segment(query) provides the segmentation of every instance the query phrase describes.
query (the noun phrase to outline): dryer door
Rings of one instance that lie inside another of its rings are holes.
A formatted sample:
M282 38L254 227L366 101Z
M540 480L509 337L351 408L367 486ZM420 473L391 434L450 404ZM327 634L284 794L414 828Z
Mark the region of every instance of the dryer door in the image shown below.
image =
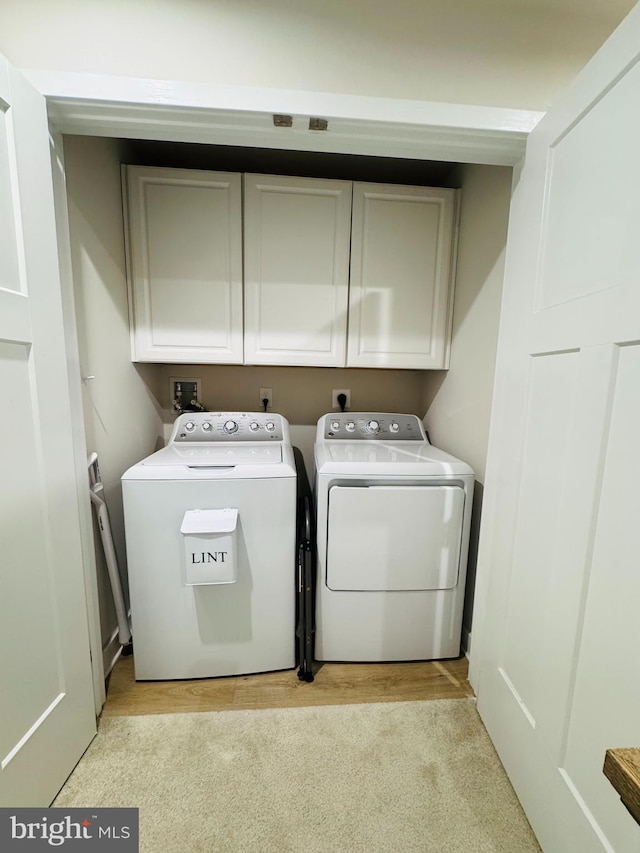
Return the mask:
M366 487L332 486L329 493L329 505L327 555L327 586L333 590L358 591L417 590L449 589L455 587L458 577L465 491L459 485L412 485L408 486L372 486Z

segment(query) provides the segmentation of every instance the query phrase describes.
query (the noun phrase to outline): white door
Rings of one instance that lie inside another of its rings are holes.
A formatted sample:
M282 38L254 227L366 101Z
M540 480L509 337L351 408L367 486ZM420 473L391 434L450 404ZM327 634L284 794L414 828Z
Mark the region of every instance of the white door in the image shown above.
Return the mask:
M605 45L531 135L523 168L514 183L496 385L479 562L477 604L474 620L471 677L478 694L478 708L545 852L574 853L606 850L627 853L640 850L640 832L601 770L606 748L640 745L640 5Z
M0 806L48 806L96 732L77 500L71 440L71 421L64 341L47 120L44 99L0 56L0 384L3 405L0 421L0 796Z

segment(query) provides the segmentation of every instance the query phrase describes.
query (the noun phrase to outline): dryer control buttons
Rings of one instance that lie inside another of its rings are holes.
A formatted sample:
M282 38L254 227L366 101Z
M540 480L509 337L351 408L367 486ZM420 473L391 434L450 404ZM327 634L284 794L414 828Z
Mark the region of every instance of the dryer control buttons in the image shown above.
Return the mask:
M238 430L238 425L234 420L229 420L224 423L223 430L224 434L235 434Z
M184 427L187 432L191 432L196 429L196 425L194 422L190 421L184 425Z
M202 430L206 432L210 432L212 430L212 426L211 422L207 421L205 421L202 425Z
M252 421L249 425L250 430L254 432L258 430L259 429L259 425L256 421Z
M410 441L425 442L425 436L422 424L416 415L376 412L370 412L356 413L328 413L319 420L317 433L318 437L327 440L356 442L354 441L380 441L403 442Z
M268 432L272 432L275 430L275 426L274 422L270 421L266 422L265 427Z

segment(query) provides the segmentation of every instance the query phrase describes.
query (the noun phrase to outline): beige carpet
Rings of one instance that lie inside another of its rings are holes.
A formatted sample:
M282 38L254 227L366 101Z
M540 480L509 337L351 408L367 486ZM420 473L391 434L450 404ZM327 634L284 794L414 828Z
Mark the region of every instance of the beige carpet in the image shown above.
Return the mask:
M360 853L452 853L501 851L517 853L540 850L478 716L473 699L104 718L99 733L53 805L66 807L139 806L141 849L145 853Z

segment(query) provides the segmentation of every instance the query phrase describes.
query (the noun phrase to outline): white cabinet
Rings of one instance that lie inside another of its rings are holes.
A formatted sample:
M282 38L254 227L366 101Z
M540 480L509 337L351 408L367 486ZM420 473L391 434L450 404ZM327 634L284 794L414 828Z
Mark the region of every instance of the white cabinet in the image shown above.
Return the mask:
M243 363L241 175L237 174L148 167L126 167L125 188L128 214L130 315L132 334L132 360L137 361L221 363Z
M414 368L444 368L448 366L452 295L453 291L452 278L456 200L456 190L376 184L354 183L347 367Z
M129 245L129 276L132 358L137 361L427 369L448 367L457 202L455 190L263 175L125 166Z
M244 232L245 238L245 333L244 362L254 364L345 366L346 347L352 183L343 181L247 174L245 178Z

